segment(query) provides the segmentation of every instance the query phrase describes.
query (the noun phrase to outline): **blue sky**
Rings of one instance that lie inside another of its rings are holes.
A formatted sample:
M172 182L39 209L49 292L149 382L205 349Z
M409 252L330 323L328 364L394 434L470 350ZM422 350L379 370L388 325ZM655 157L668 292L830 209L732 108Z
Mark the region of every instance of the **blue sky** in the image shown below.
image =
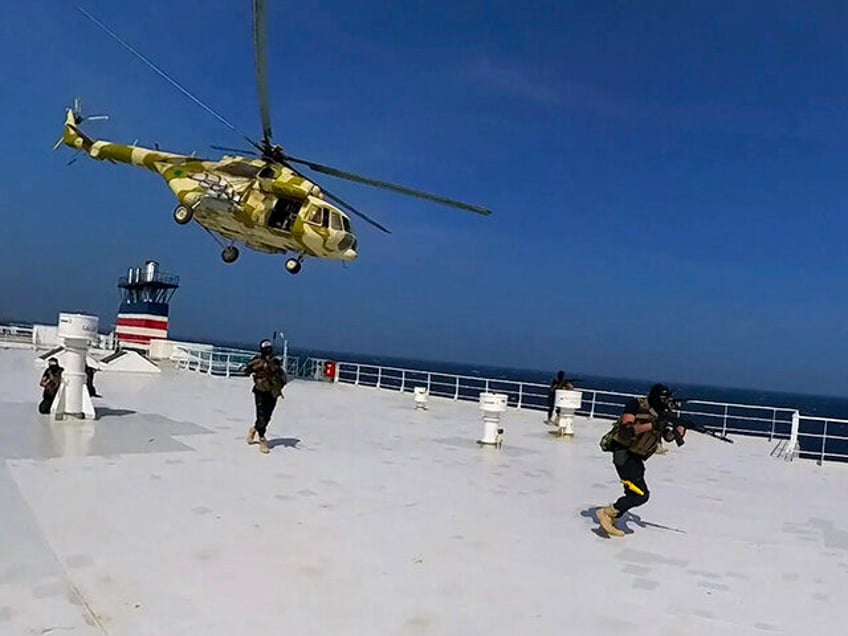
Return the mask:
M428 2L269 1L270 89L275 139L296 155L488 206L495 212L486 218L334 179L316 179L393 229L388 236L355 222L362 256L351 266L308 260L298 277L286 274L281 258L247 252L232 267L221 263L218 246L198 226L178 227L170 216L175 203L164 182L143 171L81 160L66 168L70 150L49 151L61 132L64 108L78 95L89 113L108 112L113 119L87 127L94 137L215 157L209 144L238 145L240 140L135 59L64 1L36 0L0 9L0 67L3 111L0 191L6 240L0 254L0 316L52 321L59 310L87 309L111 324L119 301L115 281L128 267L152 257L184 281L172 304L172 329L183 335L251 341L281 329L299 346L637 378L848 395L845 220L848 161L848 14L838 3L704 2L693 8L674 3ZM87 0L80 3L241 128L260 137L248 0L123 3Z

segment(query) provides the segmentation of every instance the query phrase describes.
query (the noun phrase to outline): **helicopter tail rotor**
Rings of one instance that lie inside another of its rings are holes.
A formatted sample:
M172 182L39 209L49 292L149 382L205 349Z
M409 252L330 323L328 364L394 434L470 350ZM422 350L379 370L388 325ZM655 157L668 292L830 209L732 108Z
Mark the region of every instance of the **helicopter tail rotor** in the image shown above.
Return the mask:
M84 122L102 120L108 120L109 116L104 114L89 116L84 116L82 109L82 100L78 97L74 99L72 107L67 109L65 125L65 131L52 147L55 152L63 143L68 143L68 140L77 137L81 137L90 143L90 142L78 127ZM68 165L74 161L72 160Z
M74 115L75 123L78 125L86 121L107 120L109 119L109 115L105 114L89 116L85 116L83 115L81 98L77 97L74 101L73 109L72 110Z

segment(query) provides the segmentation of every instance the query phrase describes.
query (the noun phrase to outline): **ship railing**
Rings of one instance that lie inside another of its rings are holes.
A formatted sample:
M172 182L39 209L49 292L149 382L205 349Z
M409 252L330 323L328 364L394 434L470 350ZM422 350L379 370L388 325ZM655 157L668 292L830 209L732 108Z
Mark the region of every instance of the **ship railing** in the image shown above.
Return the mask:
M0 346L5 347L24 348L33 346L33 327L30 325L6 324L0 324Z
M820 465L827 461L848 461L848 420L844 419L799 415L797 426L793 432L796 441L794 447L788 449L803 458L815 459Z
M43 334L39 334L37 327L42 327L42 325L4 323L0 323L0 347L30 348L38 350L52 349L61 346L61 341L55 337L48 340L42 340ZM91 343L91 349L98 351L113 351L115 347L115 334L113 332L108 334L98 334L97 340Z
M797 457L827 461L848 461L848 454L839 448L848 448L848 420L800 415L796 409L766 405L694 400L686 402L680 413L723 435L739 435L760 437L780 442L771 453L791 460ZM466 401L478 401L480 392L493 392L507 394L508 407L546 412L548 406L549 384L535 383L342 361L336 363L336 382L385 390L412 393L416 387L425 387L431 396ZM175 361L176 367L213 376L224 377L243 376L243 368L255 353L238 350L214 349L198 349ZM577 387L582 393L582 405L575 413L596 420L615 420L627 402L640 394ZM320 358L288 357L286 370L290 378L320 379L326 360Z
M127 275L121 276L118 281L119 287L123 287L135 285L140 286L146 284L161 284L174 287L179 286L180 280L180 276L165 273L157 271L152 277L148 275L146 271L142 269L138 274L138 278L134 277L131 281Z
M181 344L176 347L171 359L176 368L217 377L244 377L244 368L257 353L240 349L197 347L185 344ZM298 372L302 365L301 359L296 356L288 356L286 360L286 373L291 377L298 377Z
M838 451L839 446L848 447L848 420L799 415L796 409L767 405L709 401L705 400L688 400L679 413L696 421L706 428L725 435L740 435L766 438L770 441L780 440L788 460L797 457L847 461L848 454ZM412 393L416 387L426 388L429 395L456 400L478 401L480 392L494 392L506 394L508 406L518 409L547 411L549 388L547 384L517 381L351 362L338 362L337 382L380 389ZM575 412L591 419L616 420L627 401L639 394L576 387L582 394L582 406Z

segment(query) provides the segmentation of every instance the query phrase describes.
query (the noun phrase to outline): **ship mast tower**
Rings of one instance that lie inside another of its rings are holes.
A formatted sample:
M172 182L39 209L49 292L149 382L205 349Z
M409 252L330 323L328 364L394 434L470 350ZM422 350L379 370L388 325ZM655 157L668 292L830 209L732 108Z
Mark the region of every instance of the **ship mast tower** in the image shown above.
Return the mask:
M119 309L115 332L120 347L145 352L149 350L151 340L168 338L169 303L179 286L179 277L159 272L159 264L155 261L147 261L143 268L130 268L126 276L121 277L118 282L122 302Z

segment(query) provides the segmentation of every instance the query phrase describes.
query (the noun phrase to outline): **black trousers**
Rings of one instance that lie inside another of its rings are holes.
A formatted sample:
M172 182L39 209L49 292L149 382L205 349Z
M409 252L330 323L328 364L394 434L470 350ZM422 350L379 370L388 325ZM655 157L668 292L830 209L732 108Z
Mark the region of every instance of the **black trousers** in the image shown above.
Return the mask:
M550 420L553 414L554 409L555 405L555 393L551 392L549 395L547 404L548 408L547 415L547 419Z
M643 459L624 448L613 451L613 462L621 481L628 481L641 490L644 494L640 495L624 485L624 495L615 502L614 507L621 516L630 509L644 504L648 501L650 493L644 478L645 470L645 464Z
M42 401L39 403L38 408L39 413L44 414L49 414L52 406L52 403L55 397L55 394L48 394L47 392L43 392Z
M255 427L260 437L265 437L266 430L271 418L277 402L277 398L271 393L266 391L254 390L256 416Z

